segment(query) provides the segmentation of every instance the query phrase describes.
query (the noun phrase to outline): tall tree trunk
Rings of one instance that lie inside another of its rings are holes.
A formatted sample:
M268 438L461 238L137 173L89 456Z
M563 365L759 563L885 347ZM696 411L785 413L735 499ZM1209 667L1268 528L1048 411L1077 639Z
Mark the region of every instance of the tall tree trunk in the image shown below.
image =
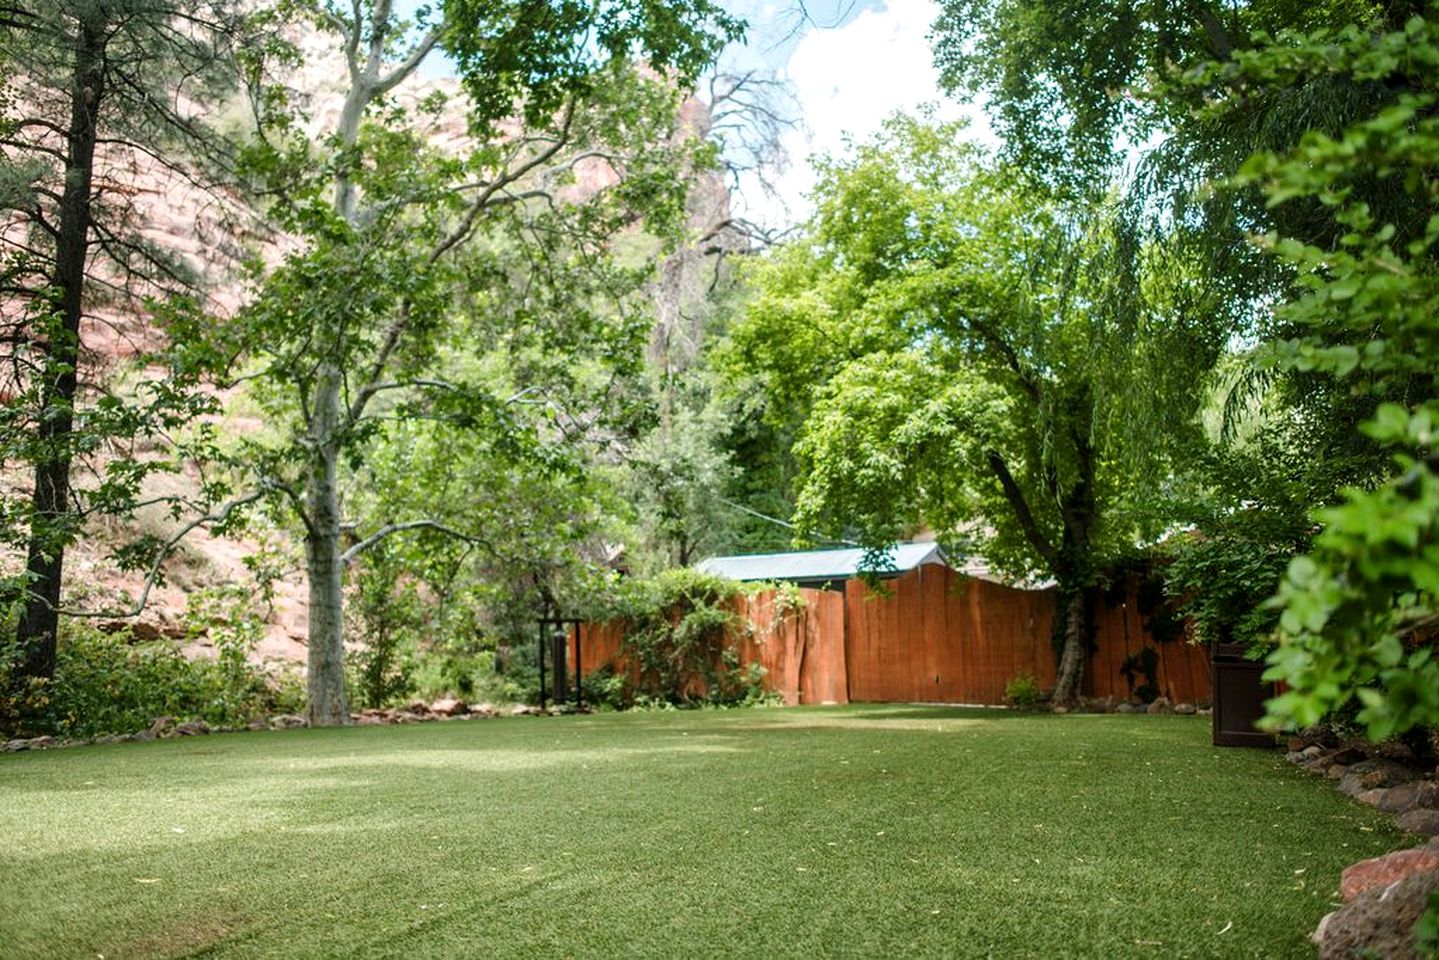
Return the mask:
M94 157L97 138L97 119L106 90L104 66L106 36L102 24L93 16L81 20L75 46L71 114L67 137L64 190L61 197L54 277L54 321L46 354L38 435L42 459L35 464L32 519L26 562L27 599L18 625L17 638L22 654L16 679L48 678L54 675L64 552L70 534L66 528L79 347L79 333L90 230Z
M343 725L349 722L344 683L343 646L343 573L340 546L340 516L337 483L340 419L340 370L327 361L321 366L311 422L311 460L306 493L307 522L306 549L309 593L307 715L311 726Z
M1077 703L1083 676L1089 641L1086 589L1078 584L1066 586L1062 584L1060 590L1064 600L1064 608L1061 612L1063 619L1063 635L1052 702L1054 706L1073 708Z
M337 464L346 415L340 406L343 372L331 357L344 356L343 324L334 323L317 330L316 345L326 356L317 370L314 401L309 420L311 459L306 492L307 527L306 544L309 603L307 674L307 717L311 726L347 725L350 720L345 692L343 635L344 610L343 577L340 543L341 516L338 497ZM374 94L374 76L379 67L379 56L372 56L362 75L353 77L335 132L346 147L355 145L364 111ZM333 208L340 217L353 224L356 217L357 197L354 183L343 167L336 177ZM388 3L374 13L377 25L388 21Z
M1088 605L1088 592L1094 573L1091 536L1098 508L1095 496L1095 468L1093 451L1089 439L1086 418L1071 427L1077 468L1073 486L1060 497L1063 532L1054 570L1064 604L1060 649L1053 705L1072 709L1078 700L1091 640L1092 625ZM1083 409L1093 414L1087 391L1083 395Z

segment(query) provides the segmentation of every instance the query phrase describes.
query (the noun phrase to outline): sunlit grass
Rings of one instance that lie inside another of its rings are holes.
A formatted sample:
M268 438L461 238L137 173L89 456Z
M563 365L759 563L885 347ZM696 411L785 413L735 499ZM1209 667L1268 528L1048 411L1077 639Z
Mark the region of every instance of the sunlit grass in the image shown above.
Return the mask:
M1334 896L1341 867L1401 842L1384 820L1262 751L1213 749L1205 722L1196 718L1020 716L991 711L872 707L548 718L226 736L0 757L0 957L444 957L593 956L1276 957L1313 955L1305 939Z

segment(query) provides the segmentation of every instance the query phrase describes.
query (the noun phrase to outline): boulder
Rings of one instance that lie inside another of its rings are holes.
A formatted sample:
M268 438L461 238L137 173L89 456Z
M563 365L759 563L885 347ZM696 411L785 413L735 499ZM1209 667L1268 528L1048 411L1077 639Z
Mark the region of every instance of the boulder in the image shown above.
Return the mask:
M1198 712L1195 704L1184 702L1174 705L1173 712L1177 715L1194 715Z
M427 714L430 710L429 704L420 700L415 700L402 709L406 712L417 715L422 715Z
M1316 744L1310 744L1299 751L1306 761L1320 757L1324 752L1324 748Z
M1414 781L1409 783L1401 784L1384 790L1384 795L1378 805L1378 809L1382 812L1395 814L1400 813L1414 806L1420 792L1423 781Z
M498 715L498 712L492 704L487 703L483 703L476 706L471 706L471 715L486 718L492 718Z
M1325 772L1326 778L1334 780L1341 780L1348 773L1348 765L1340 764L1335 763L1328 766Z
M1353 747L1342 747L1329 753L1330 762L1348 765L1356 764L1367 759L1368 755L1363 750Z
M1384 888L1412 874L1439 871L1439 851L1428 846L1399 850L1382 856L1360 861L1345 868L1341 875L1340 892L1346 902L1351 901L1368 891Z
M1365 790L1356 795L1354 799L1369 806L1378 808L1388 791L1381 788L1379 789Z
M155 719L149 727L148 732L150 738L154 738L168 736L171 730L176 724L176 718L168 716L163 716Z
M1408 833L1428 836L1439 840L1439 809L1416 807L1399 814L1395 822L1398 827Z
M270 718L269 724L272 729L288 729L308 726L308 721L303 717L291 714L280 714Z
M516 704L510 709L511 716L519 716L534 715L538 713L536 709L526 704Z
M1127 702L1120 702L1116 708L1116 713L1125 714L1131 714L1137 712L1138 708L1134 704Z
M1171 702L1167 697L1161 696L1149 704L1146 709L1146 713L1153 715L1166 715L1173 712Z
M1322 960L1348 960L1355 957L1381 957L1387 960L1417 960L1419 955L1416 948L1413 927L1425 910L1430 894L1439 889L1439 869L1410 873L1389 884L1369 888L1344 907L1323 919L1315 938L1319 944L1318 957Z
M469 713L469 707L465 702L454 698L442 698L429 705L430 712L441 715L450 717L463 715Z
M203 720L196 720L192 721L188 721L177 724L170 733L171 736L196 736L209 734L211 730L210 726Z
M1341 779L1339 786L1340 792L1352 797L1368 790L1391 787L1417 779L1419 774L1403 764L1390 759L1376 758L1362 761L1351 765Z

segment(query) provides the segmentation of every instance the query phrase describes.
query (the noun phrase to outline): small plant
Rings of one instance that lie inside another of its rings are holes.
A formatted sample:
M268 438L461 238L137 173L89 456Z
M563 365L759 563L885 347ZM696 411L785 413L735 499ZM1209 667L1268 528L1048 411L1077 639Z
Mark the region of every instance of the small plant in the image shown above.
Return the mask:
M415 583L404 576L402 563L382 547L373 552L357 575L351 600L350 647L345 656L347 681L352 702L367 707L382 707L401 700L415 691L416 658L426 620L426 608Z
M1414 927L1415 947L1420 956L1432 960L1439 957L1439 892L1434 892L1429 895L1426 910Z
M1027 674L1022 674L1015 677L1005 684L1004 697L1006 703L1013 708L1021 710L1036 710L1043 701L1043 695L1037 679L1033 675Z
M622 710L630 705L624 677L615 673L607 666L596 671L586 674L582 681L582 690L584 702L591 707L603 710Z

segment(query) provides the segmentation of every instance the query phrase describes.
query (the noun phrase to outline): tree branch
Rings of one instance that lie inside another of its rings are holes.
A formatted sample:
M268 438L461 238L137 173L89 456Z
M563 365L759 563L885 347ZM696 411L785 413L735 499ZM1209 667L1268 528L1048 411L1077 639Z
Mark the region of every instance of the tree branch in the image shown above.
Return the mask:
M1057 551L1040 530L1023 492L1013 477L1003 457L996 451L987 451L986 457L991 470L999 482L1027 540L1052 569L1056 566L1058 556Z
M216 512L198 517L187 524L165 542L153 560L147 573L144 586L139 599L129 609L90 611L56 608L57 614L77 618L127 618L137 616L144 610L164 562L176 545L195 529L203 525L224 522L235 510L255 502L264 497L268 491L263 488L229 502Z
M388 524L352 546L339 557L342 564L349 565L362 553L376 544L394 534L415 529L431 529L467 543L476 544L484 547L492 553L494 552L492 545L484 539L458 530L432 519L422 519Z

